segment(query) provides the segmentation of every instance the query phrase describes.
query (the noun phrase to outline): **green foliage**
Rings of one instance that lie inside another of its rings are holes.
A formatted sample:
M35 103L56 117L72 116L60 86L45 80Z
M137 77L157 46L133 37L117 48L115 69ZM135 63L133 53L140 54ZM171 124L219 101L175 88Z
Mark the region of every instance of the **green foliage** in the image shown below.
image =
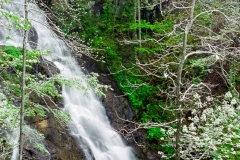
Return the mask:
M8 98L8 100L2 99L3 103L2 101L0 116L1 123L8 119L9 119L9 123L10 128L5 129L11 130L11 127L18 127L18 118L20 117L15 118L19 111L19 107L14 106L20 100L21 94L21 84L20 80L21 70L20 70L22 58L21 49L16 48L11 46L5 46L0 52L2 53L0 59L1 65L0 72L0 76L2 80L4 93ZM26 82L27 89L26 90L27 94L25 98L26 100L25 109L25 115L28 117L35 116L37 115L41 117L45 117L48 112L53 111L45 106L38 104L37 99L43 99L48 97L48 99L55 98L61 98L62 96L56 87L56 83L60 81L54 77L47 79L44 75L38 74L39 75L34 75L27 73L25 78ZM38 50L28 51L27 59L27 66L29 66L29 72L31 72L32 65L39 62L38 57L43 54ZM53 112L60 120L65 121L69 121L69 115L60 110L56 111L54 110ZM1 126L1 128L6 128L3 126ZM16 67L17 70L13 69Z
M217 61L216 56L212 56L202 57L202 54L199 54L194 57L192 57L186 60L185 63L185 68L189 74L188 75L188 80L192 80L194 84L200 84L202 80L208 73L208 72L214 65Z
M62 97L58 92L57 87L56 89L56 85L54 79L50 79L46 82L40 83L39 82L37 83L42 84L40 89L39 90L41 94L47 94L54 98L58 98Z
M123 91L128 94L128 97L131 104L138 118L141 118L143 113L143 117L144 121L152 120L150 119L154 117L153 116L149 116L149 113L150 115L152 110L149 103L151 100L153 104L153 99L152 99L155 93L154 90L154 86L145 84L146 81L147 83L149 79L134 76L135 74L139 74L139 70L133 69L128 71L123 71L114 75L114 78L118 84L120 84L122 91ZM154 104L156 111L159 109L156 104L155 106ZM158 116L157 116L153 119L156 120ZM155 116L157 113L159 112L155 112Z
M6 138L4 134L0 133L0 155L1 159L10 159L11 157L10 153L12 148L17 147L13 145L15 144L10 143L10 141Z
M159 145L158 148L158 150L162 151L163 153L167 155L166 157L165 155L166 159L170 159L174 157L175 153L175 150L173 146L169 145Z
M0 114L0 127L1 129L12 130L14 125L14 127L18 127L18 123L17 123L19 119L18 115L16 118L16 114L17 116L19 112L19 108L15 106L10 102L8 101L3 97L1 97ZM8 124L7 125L4 123L7 119L8 120ZM1 96L3 96L2 93Z
M240 68L239 70L240 66L239 57L235 56L231 57L230 56L231 61L229 74L230 84L231 82L233 87L234 85L235 87L236 83L240 83ZM231 89L233 89L232 87Z
M20 50L18 50L20 49L13 46L4 46L3 49L3 51L7 53L8 54L12 55L13 57L17 58L22 54Z
M69 114L58 109L54 109L53 112L55 117L62 121L69 122L71 119Z
M154 104L154 103L150 101L148 101L152 103L150 104L148 104L144 107L144 111L141 116L141 120L144 122L148 122L150 121L157 122L161 122L170 121L172 117L172 116L171 112L165 111L163 115L162 113L163 113L164 104L162 100L160 100Z
M23 29L27 30L32 27L31 21L29 20L25 20L27 19L22 18L18 15L3 9L0 9L0 15L1 15L7 19L8 20L8 24L5 25L8 25L9 30L11 30L13 26L14 24L15 26L18 30L23 30ZM8 36L5 38L9 39L10 37ZM8 2L8 0L5 0L5 2Z
M47 153L49 156L50 154L46 148L45 147L45 146L39 143L34 142L34 147L35 145L36 149L43 153Z
M206 13L202 14L197 18L196 23L203 25L201 26L212 27L216 25L216 19L212 17L212 13ZM204 8L201 6L197 6L199 7L196 7L194 11L196 15L202 12L204 12Z
M227 143L221 145L221 147L222 149L223 147L225 152L221 151L223 150L218 150L214 151L212 157L214 160L218 160L222 159L221 157L232 160L233 160L237 159L236 160L240 158L240 151L237 150L237 151L233 148L232 148L233 146L229 144L225 144ZM228 154L225 153L227 152Z
M153 140L154 139L158 140L162 138L163 136L164 138L164 134L162 133L160 128L152 128L148 129L148 137L147 135L148 140Z
M148 29L155 32L156 33L162 34L166 34L170 32L171 30L172 32L173 26L173 20L171 19L166 20L168 21L164 21L158 22L160 21L155 21L154 24L150 24L152 23L145 21L147 20L142 20L140 24L140 26L138 22L137 23L133 23L131 24L129 29L133 30L136 29L140 28L144 29Z
M18 96L22 95L21 94L20 87L20 79L16 76L13 77L13 75L8 73L7 70L4 70L0 72L0 77L1 77L3 81L2 82L4 86L7 86L4 91L7 96L11 96L11 94Z
M157 20L154 24L154 30L156 33L165 34L170 33L168 32L172 31L173 27L173 21L170 16L170 19L164 21L158 22Z
M1 49L0 50L1 56L0 61L1 67L11 67L15 68L19 71L21 71L22 65L22 52L20 48L17 48L13 46L5 46ZM38 63L39 61L38 57L43 56L49 54L48 52L44 53L39 50L30 50L32 51L27 50L26 59L26 67L29 71L30 70L32 69L32 65ZM20 73L19 74L20 76Z
M142 86L141 86L135 90L135 92L129 95L129 99L132 103L133 107L140 108L138 107L142 106L143 102L144 99L149 98L149 95L151 95L151 92L153 88L153 86L144 85ZM139 82L135 81L134 85L135 84L141 84L141 83L140 79L132 79L135 80L139 80ZM130 81L131 83L131 80Z
M30 102L28 102L25 104L25 108L24 113L26 117L33 117L37 115L37 116L42 117L46 117L46 113L49 113L50 112L48 108L45 107L45 106Z
M135 23L133 23L131 24L129 29L133 29L131 30L140 28L144 29L148 29L153 30L155 27L155 25L153 25L149 22L148 22L145 20L141 20L139 25L139 21L138 21Z

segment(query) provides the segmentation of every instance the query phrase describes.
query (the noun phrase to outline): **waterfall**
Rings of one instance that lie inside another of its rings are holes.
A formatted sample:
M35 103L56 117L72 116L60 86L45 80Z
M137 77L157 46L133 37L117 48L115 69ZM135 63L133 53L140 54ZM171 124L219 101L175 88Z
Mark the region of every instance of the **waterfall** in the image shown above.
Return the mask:
M0 128L0 136L7 137L5 138L9 139L10 144L14 146L11 147L13 147L13 151L11 156L11 160L15 160L17 159L18 151L19 132L19 128L15 129L11 131L13 133L9 133L8 131L2 129L2 131ZM0 93L0 104L2 113L1 114L3 113L4 114L3 112L7 112L8 108L6 107L7 103L7 99L5 95L2 93ZM5 121L5 123L10 123L8 122L14 119L14 115L18 114L16 113L18 112L12 112L10 116L11 117L8 117ZM2 89L1 85L0 88L1 89Z
M76 139L79 145L85 153L86 160L136 160L131 148L125 145L120 135L111 128L105 109L91 88L85 96L85 91L78 90L74 88L69 88L63 85L62 89L62 93L64 97L64 110L69 113L71 117L71 121L69 124L70 132ZM40 9L34 4L30 3L29 6L31 9L29 17L34 20L32 22L37 33L38 41L38 48L42 50L51 50L53 53L45 58L54 63L60 70L62 75L66 78L83 78L84 74L74 58L70 54L67 47L64 42L60 39L48 28L43 24L47 24L46 17L42 14L40 14ZM20 32L16 32L16 30L8 30L5 26L0 26L0 46L2 44L18 46L22 46L22 36ZM13 0L8 4L3 6L3 8L23 16L23 6L18 4L23 4L23 0ZM11 36L11 40L6 41L5 37L9 35ZM4 19L0 19L0 21Z

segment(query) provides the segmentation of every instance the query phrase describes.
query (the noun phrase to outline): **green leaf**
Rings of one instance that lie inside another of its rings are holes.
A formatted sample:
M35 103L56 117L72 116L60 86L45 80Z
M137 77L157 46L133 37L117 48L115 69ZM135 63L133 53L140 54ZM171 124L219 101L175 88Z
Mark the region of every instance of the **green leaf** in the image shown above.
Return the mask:
M26 30L28 30L29 26L28 24L24 24L23 28Z
M6 40L11 40L11 38L12 37L8 36L7 35Z

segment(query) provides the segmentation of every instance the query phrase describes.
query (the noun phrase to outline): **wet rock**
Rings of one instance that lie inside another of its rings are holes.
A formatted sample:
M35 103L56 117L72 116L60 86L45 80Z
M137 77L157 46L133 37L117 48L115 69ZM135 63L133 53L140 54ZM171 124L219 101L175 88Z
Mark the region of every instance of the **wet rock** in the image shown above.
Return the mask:
M33 116L35 117L26 117L25 119L28 125L35 129L44 135L45 139L44 138L44 143L46 148L50 154L50 156L48 156L43 153L36 150L34 146L31 142L27 141L24 145L24 152L27 158L30 159L36 157L41 157L40 160L50 159L53 160L80 160L84 159L84 155L80 148L78 146L75 140L69 133L65 124L55 117L52 113L48 113L45 117Z
M36 30L34 29L36 28L30 28L28 34L28 41L30 45L30 46L32 49L36 49L38 44L38 35Z
M39 60L41 61L39 63L34 65L33 68L33 69L32 73L35 74L41 73L42 74L47 76L48 77L52 77L52 76L60 73L60 71L55 65L53 62L49 61L46 59L42 57L41 56Z
M30 141L27 141L23 146L23 159L28 160L49 160L51 157L52 156L47 153L42 152L37 149L36 148L34 145L32 145Z
M147 156L148 160L154 160L156 158L149 152L147 152Z

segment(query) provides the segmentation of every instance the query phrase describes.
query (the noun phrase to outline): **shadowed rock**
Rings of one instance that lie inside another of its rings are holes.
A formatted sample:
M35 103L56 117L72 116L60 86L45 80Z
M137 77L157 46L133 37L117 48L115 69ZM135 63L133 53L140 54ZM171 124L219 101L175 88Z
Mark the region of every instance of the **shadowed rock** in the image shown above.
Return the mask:
M29 30L28 37L28 41L30 45L30 46L32 49L36 49L38 44L38 35L35 29L36 28L30 28Z

